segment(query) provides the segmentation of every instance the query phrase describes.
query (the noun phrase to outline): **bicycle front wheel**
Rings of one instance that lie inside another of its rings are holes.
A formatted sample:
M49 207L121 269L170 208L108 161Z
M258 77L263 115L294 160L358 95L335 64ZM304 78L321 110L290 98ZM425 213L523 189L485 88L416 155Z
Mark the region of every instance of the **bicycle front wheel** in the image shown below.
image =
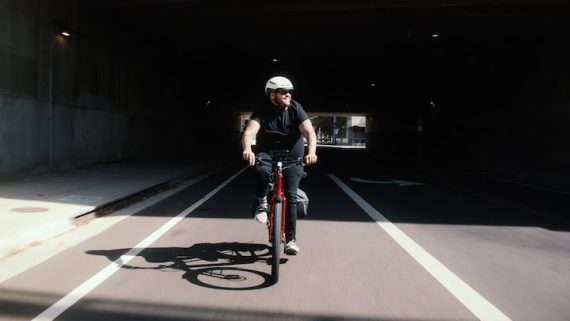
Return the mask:
M280 255L282 233L281 229L282 225L282 212L283 204L279 202L275 202L273 206L273 217L272 240L272 254L271 271L272 279L274 284L278 282L279 275Z

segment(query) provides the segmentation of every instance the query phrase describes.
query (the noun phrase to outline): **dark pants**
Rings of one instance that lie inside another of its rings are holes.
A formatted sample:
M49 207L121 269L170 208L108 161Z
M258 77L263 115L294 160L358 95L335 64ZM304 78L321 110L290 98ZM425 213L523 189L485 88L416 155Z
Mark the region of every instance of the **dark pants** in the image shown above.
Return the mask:
M283 184L286 200L286 240L288 241L296 239L297 204L297 190L301 179L303 175L303 168L301 165L288 168L283 171ZM256 192L256 197L261 198L267 196L270 191L270 186L267 184L271 182L270 173L271 175L272 166L270 162L264 162L255 166L258 176L258 180Z

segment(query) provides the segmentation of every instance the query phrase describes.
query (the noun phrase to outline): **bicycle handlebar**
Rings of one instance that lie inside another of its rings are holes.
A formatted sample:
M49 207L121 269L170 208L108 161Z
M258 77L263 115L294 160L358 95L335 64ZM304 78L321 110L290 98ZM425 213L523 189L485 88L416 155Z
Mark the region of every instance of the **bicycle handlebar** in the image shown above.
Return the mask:
M264 162L271 163L274 170L278 168L278 164L281 163L281 170L283 170L296 166L302 165L303 167L308 165L304 162L303 157L299 157L296 159L289 159L289 150L273 150L268 153L263 153L260 157L260 155L256 156L256 164L258 165ZM303 172L303 177L305 177L307 173Z
M281 161L282 165L281 168L282 170L296 166L303 165L301 166L305 166L306 165L303 160L304 159L300 158L296 160L286 161ZM283 165L285 164L290 164L288 165ZM279 162L280 161L276 162L279 163Z
M295 166L301 165L305 166L306 164L304 162L302 157L297 158L299 159L291 160L273 160L269 158L266 158L256 157L256 163L270 162L271 164L276 165L280 162L282 163L282 169L283 169Z
M258 157L260 156L256 157L256 164L258 165L264 163L262 162L267 162L272 164L272 172L276 172L278 169L278 163L281 163L281 171L295 166L299 166L300 165L304 167L308 165L303 161L303 157L300 157L294 160L289 159L281 160L274 160L269 157ZM307 175L307 173L303 171L302 174L302 178L305 178Z

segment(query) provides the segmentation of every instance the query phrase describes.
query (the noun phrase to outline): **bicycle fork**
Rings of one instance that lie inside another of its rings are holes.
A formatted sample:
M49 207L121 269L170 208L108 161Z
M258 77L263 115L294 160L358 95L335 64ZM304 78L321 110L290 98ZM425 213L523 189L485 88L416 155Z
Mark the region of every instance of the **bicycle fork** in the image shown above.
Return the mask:
M272 241L273 229L273 225L275 221L273 215L281 215L281 242L285 242L286 213L287 206L286 205L286 199L285 195L283 191L283 183L281 173L279 173L279 177L277 180L277 184L273 185L276 190L273 194L272 199L270 204L272 205L270 209L271 213L269 229L269 240ZM281 203L281 213L275 213L274 208L276 203Z

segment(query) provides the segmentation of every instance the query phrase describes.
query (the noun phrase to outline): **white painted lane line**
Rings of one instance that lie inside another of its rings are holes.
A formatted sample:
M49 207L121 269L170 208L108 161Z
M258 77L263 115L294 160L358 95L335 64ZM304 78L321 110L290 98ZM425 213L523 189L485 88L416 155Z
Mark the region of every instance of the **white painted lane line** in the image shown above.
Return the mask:
M182 220L193 211L204 203L222 189L234 179L247 169L247 167L239 171L203 197L191 206L187 208L176 216L171 219L150 235L139 243L126 253L80 285L31 321L52 321L108 278L135 257L143 250L154 242Z
M385 180L370 180L359 178L350 178L351 181L362 183L377 184L395 185L399 185L401 187L413 186L424 185L423 183L412 182L410 181L397 180L393 179Z
M385 217L333 174L327 175L350 197L388 234L409 254L464 305L480 320L485 321L511 321L508 317L493 305L446 267L392 223Z
M570 192L540 186L529 184L524 183L510 180L497 178L493 177L483 177L486 179L493 180L506 183L523 186L535 189L541 190L558 193L561 194L570 195ZM482 177L478 175L477 175L471 175L480 178Z

